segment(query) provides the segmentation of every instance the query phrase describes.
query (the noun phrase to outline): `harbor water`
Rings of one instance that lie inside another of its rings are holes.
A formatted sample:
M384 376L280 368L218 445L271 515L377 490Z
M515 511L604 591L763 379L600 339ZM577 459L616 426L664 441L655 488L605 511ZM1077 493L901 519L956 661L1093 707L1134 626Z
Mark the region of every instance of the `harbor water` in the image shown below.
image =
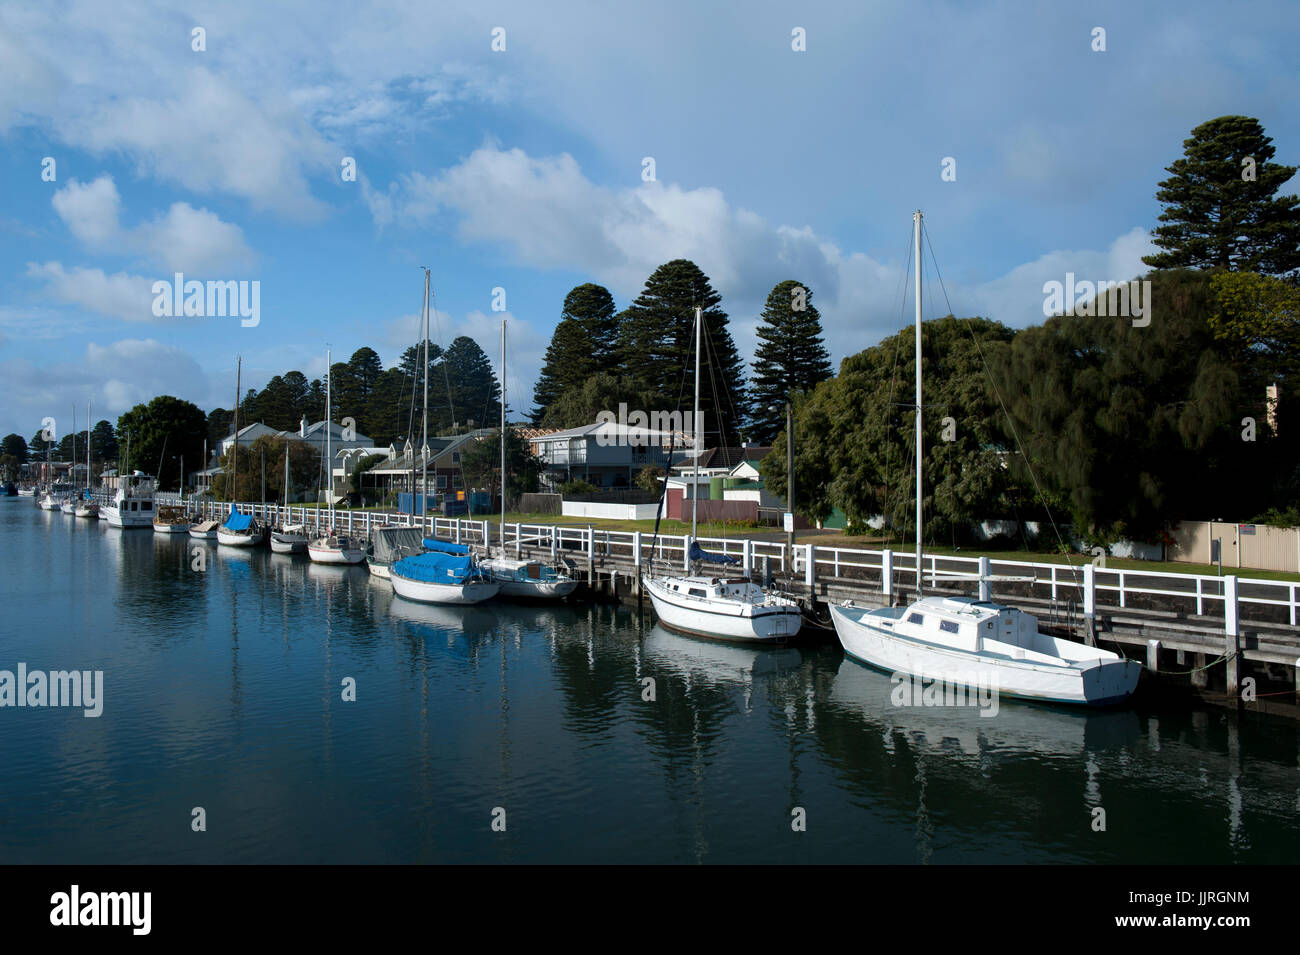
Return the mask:
M1300 731L1293 722L1210 710L1160 712L1140 697L1127 708L1094 713L1001 701L999 707L900 705L891 678L845 659L833 639L770 649L716 643L668 633L634 608L604 604L433 606L406 602L361 567L329 567L290 557L108 526L0 498L0 671L102 671L102 713L53 706L0 706L0 863L586 862L631 863L1287 863L1300 857Z

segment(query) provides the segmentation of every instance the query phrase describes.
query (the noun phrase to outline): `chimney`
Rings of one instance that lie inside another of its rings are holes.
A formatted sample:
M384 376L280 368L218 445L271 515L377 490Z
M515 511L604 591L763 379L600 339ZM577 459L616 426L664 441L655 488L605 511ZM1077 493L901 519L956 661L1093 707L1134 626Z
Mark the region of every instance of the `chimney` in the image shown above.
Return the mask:
M300 431L299 433L300 437L305 437L308 426L308 420L305 415L301 418L300 427Z

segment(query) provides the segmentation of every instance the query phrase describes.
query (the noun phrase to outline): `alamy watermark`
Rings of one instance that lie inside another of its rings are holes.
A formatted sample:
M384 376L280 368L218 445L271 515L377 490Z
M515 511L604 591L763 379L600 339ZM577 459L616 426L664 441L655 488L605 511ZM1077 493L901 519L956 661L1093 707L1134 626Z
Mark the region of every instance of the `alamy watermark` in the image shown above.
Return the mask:
M19 662L16 671L0 670L0 707L66 707L83 708L85 718L98 718L103 710L103 671L28 671L25 663Z
M626 402L620 402L617 414L608 410L601 411L597 416L597 424L616 424L616 428L596 431L596 444L602 447L659 447L678 435L685 436L687 443L691 443L696 432L695 424L699 425L698 434L705 434L705 417L702 412L697 419L692 412L628 410Z
M1131 317L1133 327L1147 327L1152 320L1151 280L1133 280L1126 282L1075 280L1074 272L1067 272L1065 284L1054 280L1044 283L1042 290L1044 294L1043 313L1047 318L1057 315L1088 317Z
M996 673L980 671L975 673L915 674L896 672L891 675L891 703L898 707L947 707L964 706L979 707L979 717L994 717L999 709L999 685Z
M260 280L201 281L184 279L183 273L177 271L171 281L159 280L152 284L153 303L151 308L155 317L240 317L242 327L256 327L260 322Z

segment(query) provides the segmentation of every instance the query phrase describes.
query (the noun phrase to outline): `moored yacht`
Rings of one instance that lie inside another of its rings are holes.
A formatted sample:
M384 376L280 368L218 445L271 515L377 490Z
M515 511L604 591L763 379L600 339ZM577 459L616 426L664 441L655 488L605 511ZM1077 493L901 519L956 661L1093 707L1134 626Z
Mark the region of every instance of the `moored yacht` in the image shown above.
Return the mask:
M220 523L214 520L208 520L190 525L189 530L189 536L194 539L203 540L217 540Z
M420 528L398 527L385 527L374 530L371 550L366 557L367 566L372 576L385 580L391 580L391 565L402 558L419 554L425 551L423 544L424 533Z
M153 521L153 529L156 534L168 535L173 534L186 534L190 529L190 521L181 507L173 505L163 505L158 507L156 516Z
M500 585L500 595L510 597L530 599L561 599L572 593L577 587L577 582L557 568L540 561L493 557L481 561L479 565L488 577Z
M300 524L273 528L270 535L270 544L272 552L282 554L296 554L306 552L310 539L306 531L305 525Z
M763 588L744 577L729 578L700 576L646 577L641 582L651 600L659 620L664 626L683 632L728 640L781 642L798 634L802 624L801 608L794 600Z
M127 529L152 527L154 513L154 497L156 486L155 479L136 470L129 475L122 477L110 503L101 510L111 527Z
M416 601L444 604L470 604L479 603L496 595L500 585L486 577L474 561L468 547L427 539L424 546L439 545L441 549L396 560L389 569L394 590L399 596Z
M217 529L217 540L222 545L238 547L253 547L260 543L263 535L261 525L250 515L242 514L232 507L231 511L227 519Z

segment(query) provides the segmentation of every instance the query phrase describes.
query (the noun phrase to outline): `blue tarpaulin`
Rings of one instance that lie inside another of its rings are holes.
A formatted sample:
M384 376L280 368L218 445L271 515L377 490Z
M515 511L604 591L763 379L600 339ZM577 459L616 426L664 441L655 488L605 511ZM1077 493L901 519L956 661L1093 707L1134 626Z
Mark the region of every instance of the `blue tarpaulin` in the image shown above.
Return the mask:
M468 556L461 556L442 553L427 553L404 558L394 563L391 569L394 574L413 580L431 583L458 584L464 581L472 569L472 559Z
M424 538L423 545L426 550L445 554L460 555L466 555L470 553L469 546L440 540L435 538Z
M729 564L737 564L741 561L736 557L724 554L709 552L703 550L697 542L692 542L689 554L689 561L707 561L712 563Z
M225 523L224 527L230 530L239 531L246 530L252 525L253 519L251 515L240 514L232 508L232 510Z

